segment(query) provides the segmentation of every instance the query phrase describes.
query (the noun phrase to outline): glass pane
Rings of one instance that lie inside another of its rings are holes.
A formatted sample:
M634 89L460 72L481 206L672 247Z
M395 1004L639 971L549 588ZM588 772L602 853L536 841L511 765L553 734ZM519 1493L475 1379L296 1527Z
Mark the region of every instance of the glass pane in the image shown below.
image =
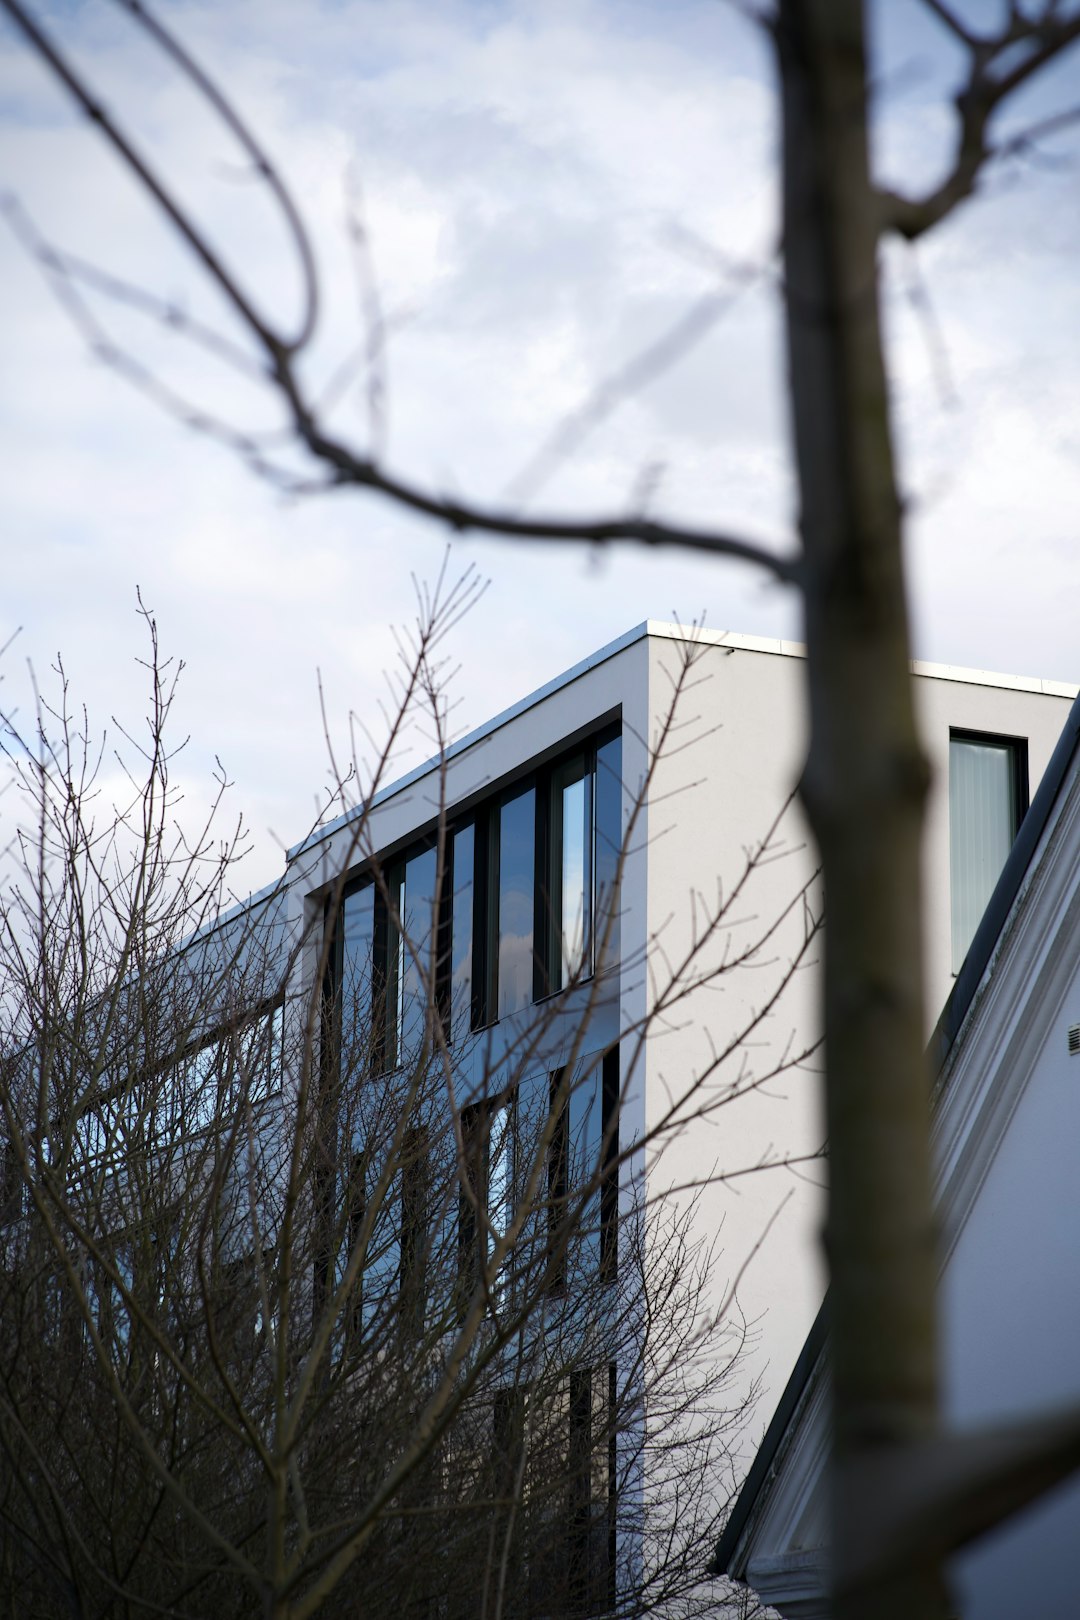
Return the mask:
M265 1053L260 1049L259 1056L260 1062L265 1064L258 1082L253 1088L253 1100L260 1100L280 1090L283 1084L284 1058L284 1005L271 1010L267 1018L267 1027L265 1033Z
M1015 743L961 738L950 739L949 795L950 803L950 861L953 973L959 971L1018 829L1017 760Z
M490 1248L494 1248L494 1240L505 1233L512 1217L513 1175L513 1141L511 1104L507 1102L491 1111L488 1128L487 1209L491 1229Z
M569 1189L586 1185L596 1177L599 1168L603 1129L601 1099L601 1072L598 1066L589 1072L576 1078L570 1092L569 1103ZM576 1250L587 1273L598 1269L600 1258L599 1198L593 1197L583 1213L582 1226Z
M590 784L582 768L582 776L562 786L559 820L560 837L556 846L561 859L561 873L554 876L560 887L559 902L559 967L558 984L561 989L585 968L589 921L588 910L588 869L589 853L587 831L590 818Z
M619 947L617 881L622 838L621 738L616 737L596 750L593 886L594 894L594 969L598 969L600 951L605 949L606 961L614 963L618 961Z
M471 825L456 833L453 846L453 880L450 1005L450 1036L455 1039L468 1033L471 1023L473 988L473 933L475 844L474 829Z
M372 998L375 888L370 884L346 896L342 909L341 1026L342 1076L371 1067L373 1035Z
M398 1049L396 1056L398 1063L407 1063L415 1057L423 1040L429 994L433 993L434 964L432 950L432 931L436 899L437 852L433 848L407 861L399 886L397 902L402 931L398 941L396 987Z
M384 1329L397 1303L401 1258L402 1178L400 1168L389 1181L371 1227L361 1282L362 1317L365 1329ZM373 1200L376 1196L377 1175L370 1171L371 1182L370 1195Z
M503 1017L529 1004L532 1000L533 982L535 791L531 788L502 805L499 820L498 984L498 1017Z
M427 1248L428 1206L428 1134L421 1126L408 1131L403 1141L401 1162L401 1235L400 1284L402 1295L409 1294L408 1308L415 1311L421 1304Z
M117 1346L123 1353L129 1349L131 1322L127 1300L134 1292L134 1250L131 1244L126 1242L118 1245L112 1258L118 1279L117 1283L109 1283L111 1301L113 1330Z

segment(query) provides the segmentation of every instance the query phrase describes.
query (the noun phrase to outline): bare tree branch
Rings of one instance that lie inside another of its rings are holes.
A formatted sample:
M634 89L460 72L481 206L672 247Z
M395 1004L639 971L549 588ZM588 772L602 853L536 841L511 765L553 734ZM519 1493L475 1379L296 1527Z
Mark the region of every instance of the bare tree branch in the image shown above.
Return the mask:
M237 319L262 352L267 380L280 394L296 437L323 470L315 481L291 478L267 459L250 435L236 433L205 413L186 406L114 345L96 345L100 354L191 427L227 442L259 473L293 494L354 487L370 490L457 533L493 534L524 541L584 542L598 546L627 541L652 549L675 548L752 563L788 584L801 577L798 558L753 540L716 529L650 520L633 511L596 517L523 516L516 512L437 495L386 469L372 455L358 451L326 430L300 380L297 362L312 334L317 306L316 275L309 243L291 196L272 163L229 102L160 21L136 0L115 0L141 24L240 142L283 212L299 258L305 300L303 317L296 335L286 336L256 310L254 301L161 176L141 154L60 49L19 0L0 0L18 27L171 222L231 306Z
M989 165L1030 147L1039 137L1072 125L1080 114L1080 108L1059 114L995 145L989 137L989 123L1001 103L1080 38L1080 14L1061 17L1057 5L1044 3L1039 13L1031 16L1012 6L1006 23L997 34L980 35L970 30L943 0L922 0L965 47L969 56L968 78L954 100L958 119L957 145L950 171L933 189L916 198L878 188L881 226L912 241L937 224L974 193L980 177Z

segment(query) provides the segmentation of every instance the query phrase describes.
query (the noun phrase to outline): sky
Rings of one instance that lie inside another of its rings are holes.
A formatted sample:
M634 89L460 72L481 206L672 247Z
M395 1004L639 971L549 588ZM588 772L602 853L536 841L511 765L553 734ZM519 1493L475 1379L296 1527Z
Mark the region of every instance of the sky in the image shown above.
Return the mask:
M161 12L258 133L304 214L320 267L320 321L304 375L319 390L369 336L346 222L362 219L387 337L378 425L389 466L435 491L500 502L527 486L533 507L591 517L647 499L653 513L789 546L797 517L786 430L781 314L775 279L778 114L767 44L736 5L700 0L178 0ZM446 535L361 493L290 497L262 483L225 448L171 419L89 351L18 235L0 221L0 548L1 704L24 725L60 654L74 700L107 735L102 795L120 791L112 750L144 713L146 636L136 592L156 616L162 649L185 664L174 716L185 817L207 805L220 758L253 844L234 886L241 893L272 879L327 800L329 742L340 759L358 725L379 738L398 627L414 614L414 581L433 581L445 563ZM918 248L885 253L883 301L908 542L915 656L1072 682L1079 679L1080 495L1080 134L1074 129L995 173L974 201ZM713 629L800 639L798 601L755 570L705 558L458 538L450 546L449 573L475 567L489 588L445 645L454 731L465 732L645 618L702 619ZM288 236L227 134L171 69L104 0L48 0L37 9L121 123L202 222L255 301L287 326L298 318L300 282ZM187 252L6 24L0 28L0 189L54 246L155 293L228 334L236 331ZM948 159L958 55L916 0L889 0L874 11L875 170L895 185L927 183ZM250 431L274 432L281 416L265 392L129 306L91 293L88 302L115 342L195 406ZM699 336L662 375L631 391L610 388L636 357L697 311ZM1014 125L1080 99L1080 52L1074 51L1010 115ZM371 442L368 376L354 376L332 418L362 448ZM432 751L421 725L395 756L404 772ZM995 18L994 0L967 0L970 20ZM613 407L580 427L599 398Z

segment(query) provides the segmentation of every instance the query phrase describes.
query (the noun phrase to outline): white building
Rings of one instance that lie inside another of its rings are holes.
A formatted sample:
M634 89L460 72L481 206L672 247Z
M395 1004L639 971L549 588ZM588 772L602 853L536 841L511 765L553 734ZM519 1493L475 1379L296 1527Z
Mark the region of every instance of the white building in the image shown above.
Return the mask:
M766 1425L823 1296L824 1278L818 1242L822 1212L818 1083L812 1058L755 1090L754 1081L814 1042L812 949L763 1022L753 1023L802 945L805 913L798 905L744 968L710 981L726 950L736 955L772 925L812 875L813 860L798 809L790 806L777 827L773 846L788 853L755 870L727 925L703 940L719 894L727 895L796 784L804 742L802 649L789 643L705 632L650 622L639 626L462 739L443 762L423 766L378 794L365 823L365 848L352 844L356 816L343 816L289 853L288 902L291 917L310 926L345 865L361 887L345 892L357 938L367 939L374 922L362 916L364 858L377 853L384 867L419 860L415 883L441 809L455 853L472 862L475 908L462 904L466 882L454 879L455 928L468 910L469 941L452 945L455 975L472 974L472 1025L484 1031L488 1058L551 981L550 947L541 945L540 892L582 885L581 872L543 870L538 852L556 795L579 820L578 862L595 850L595 882L610 881L611 771L619 771L622 830L633 822L621 876L617 971L593 1010L588 1048L607 1049L621 1036L622 1079L635 1052L635 1071L618 1129L623 1145L646 1131L705 1074L710 1077L684 1108L694 1124L670 1135L649 1186L697 1187L702 1228L722 1235L721 1293L737 1279L738 1306L754 1328L741 1377L762 1387L753 1432ZM926 830L927 1002L931 1020L942 1005L1020 817L1049 760L1075 689L1056 683L916 663L916 702L933 775ZM481 872L481 844L489 864L500 833L518 843L519 875L498 894ZM690 958L687 975L703 983L650 1024L651 1001L675 964ZM574 1024L547 1036L543 1061L556 1068ZM750 1040L710 1074L715 1054L749 1024ZM682 683L674 726L668 724L673 692ZM742 1175L755 1165L795 1164Z
M1080 1400L1080 1298L1074 1161L1080 1132L1080 709L1075 705L935 1031L934 1139L942 1263L941 1300L944 1397L947 1417L959 1429L1051 1412ZM827 1617L824 1478L827 1438L824 1318L808 1338L717 1552L717 1567L748 1583L785 1617ZM1077 1613L1076 1543L1080 1522L1080 1482L1074 1479L953 1560L950 1575L958 1613L968 1620L1013 1620L1019 1614L1066 1620Z

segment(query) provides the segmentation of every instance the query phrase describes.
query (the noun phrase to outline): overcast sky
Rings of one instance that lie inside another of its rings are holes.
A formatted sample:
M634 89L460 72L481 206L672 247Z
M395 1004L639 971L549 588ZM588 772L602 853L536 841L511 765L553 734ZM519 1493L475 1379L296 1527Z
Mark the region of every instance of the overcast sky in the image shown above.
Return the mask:
M344 224L349 175L359 188L389 329L386 424L391 465L442 491L501 498L563 425L643 350L697 306L712 317L696 344L662 377L624 399L551 471L534 504L584 514L625 507L648 484L654 511L785 544L793 529L793 489L786 446L780 318L771 265L777 230L776 109L768 52L736 8L711 0L222 0L166 5L165 14L264 139L304 211L319 253L323 303L310 377L325 379L364 336ZM136 586L157 615L163 647L186 661L176 732L192 734L183 777L192 810L207 798L214 755L224 760L256 845L237 887L260 885L309 826L328 775L316 673L339 745L350 709L377 728L382 669L394 658L389 626L411 613L411 575L435 576L445 537L359 494L285 501L215 445L161 415L88 351L19 242L0 229L3 583L0 640L22 626L5 659L4 702L28 710L27 659L43 679L57 651L93 720L135 723L141 704ZM909 531L916 655L938 662L1079 679L1080 514L1080 200L1076 162L1015 163L922 249L888 254L887 325ZM799 637L798 603L750 570L678 557L457 541L451 567L477 566L492 584L453 642L457 729L471 727L646 617L705 617L710 628ZM218 322L222 313L161 221L7 29L0 33L1 183L54 242ZM52 3L40 8L111 107L196 208L257 299L287 314L297 308L297 269L278 221L221 130L107 4ZM913 0L889 0L877 41L877 165L894 180L932 178L948 151L956 55ZM274 409L212 361L99 298L94 310L174 387L246 428L273 428ZM1080 93L1078 51L1016 113L1035 116ZM366 395L359 385L345 399L336 423L366 442ZM1047 155L1080 154L1076 133L1046 143ZM971 0L969 16L997 14L992 0ZM418 736L403 770L428 752Z

